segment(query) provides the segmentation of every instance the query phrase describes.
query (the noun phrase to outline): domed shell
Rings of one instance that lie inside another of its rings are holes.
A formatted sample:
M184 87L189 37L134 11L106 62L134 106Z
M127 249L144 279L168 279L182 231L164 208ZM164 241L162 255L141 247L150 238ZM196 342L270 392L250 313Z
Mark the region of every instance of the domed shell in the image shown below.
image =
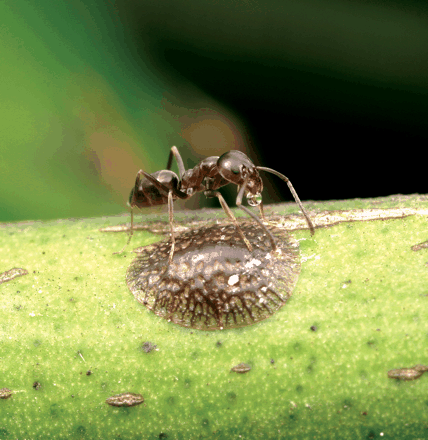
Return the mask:
M172 262L168 267L168 260L170 249L170 240L155 244L144 249L128 268L126 280L129 288L137 300L159 316L182 326L203 330L214 330L251 325L272 315L287 302L297 281L300 271L298 244L284 230L268 225L277 242L277 250L273 253L268 236L259 225L251 222L244 222L239 224L253 248L253 253L249 252L233 224L214 225L183 233L176 238L174 257Z

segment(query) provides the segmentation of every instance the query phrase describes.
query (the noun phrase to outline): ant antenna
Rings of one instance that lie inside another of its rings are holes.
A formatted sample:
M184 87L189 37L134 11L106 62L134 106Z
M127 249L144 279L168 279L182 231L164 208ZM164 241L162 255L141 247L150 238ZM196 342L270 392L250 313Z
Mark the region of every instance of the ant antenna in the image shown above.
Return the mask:
M290 181L287 177L275 170L269 168L258 166L255 167L259 170L269 172L277 176L287 183L288 186L296 202L299 206L305 218L311 233L311 235L314 235L315 229L314 231L314 226L302 204L295 190Z

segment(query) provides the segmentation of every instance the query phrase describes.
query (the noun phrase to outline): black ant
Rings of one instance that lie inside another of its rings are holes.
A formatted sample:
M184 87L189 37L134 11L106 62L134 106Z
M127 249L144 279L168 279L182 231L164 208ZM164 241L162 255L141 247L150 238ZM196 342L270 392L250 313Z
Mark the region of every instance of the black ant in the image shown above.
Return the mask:
M221 194L217 189L230 183L235 183L238 187L236 205L254 219L262 227L269 237L273 251L277 250L274 237L258 217L242 204L244 192L250 206L258 206L262 220L266 221L264 214L261 193L263 189L263 184L258 171L262 170L276 175L286 182L296 202L304 215L312 235L314 234L314 227L290 181L284 175L270 168L255 166L247 156L242 151L232 150L220 156L212 156L204 159L192 169L185 170L183 161L177 149L174 145L171 149L166 169L149 174L142 170L138 171L134 187L131 191L128 204L131 208L131 227L129 239L124 248L118 254L122 252L130 242L133 234L133 207L141 208L158 205L168 204L169 218L171 233L171 249L169 257L169 264L173 259L175 244L175 239L173 223L173 201L177 199L187 199L197 192L204 191L205 197L217 197L222 207L235 226L250 252L252 252L252 246L242 231L235 217ZM179 178L171 169L173 155L177 161L179 172Z

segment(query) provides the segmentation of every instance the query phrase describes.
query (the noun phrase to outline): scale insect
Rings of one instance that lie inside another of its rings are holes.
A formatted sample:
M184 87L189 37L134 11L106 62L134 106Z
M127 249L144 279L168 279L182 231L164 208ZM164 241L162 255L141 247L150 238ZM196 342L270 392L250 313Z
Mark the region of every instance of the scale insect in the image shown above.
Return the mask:
M297 282L301 268L299 256L298 241L288 235L284 229L267 225L277 241L278 252L272 253L270 241L260 226L251 221L244 221L239 224L254 250L251 254L236 231L234 225L227 222L202 227L182 233L176 239L174 258L169 265L170 243L165 241L153 244L141 250L127 269L126 282L134 297L149 310L166 320L185 327L201 330L219 330L247 326L268 318L287 303Z
M169 263L171 263L174 255L175 245L175 238L173 222L173 201L177 199L187 199L196 193L203 191L205 196L210 198L217 197L223 209L235 227L249 251L253 253L253 247L244 234L235 217L218 189L230 183L238 186L236 205L256 221L267 235L271 244L272 252L277 248L275 238L262 222L266 220L263 209L262 198L263 183L258 171L264 171L272 173L286 182L296 202L299 206L305 218L312 235L314 234L314 227L289 179L279 172L269 168L257 166L242 152L237 150L232 150L220 156L212 156L204 159L192 169L185 170L183 161L177 148L174 145L171 149L166 169L150 174L142 170L138 170L134 187L131 191L128 203L131 208L131 226L129 238L123 249L117 253L122 253L129 244L133 234L133 207L140 208L168 204L169 222L171 234L171 247L169 257ZM252 212L242 204L244 193L250 206L258 206L260 213L261 220ZM173 157L175 157L179 171L179 176L170 169L172 164Z

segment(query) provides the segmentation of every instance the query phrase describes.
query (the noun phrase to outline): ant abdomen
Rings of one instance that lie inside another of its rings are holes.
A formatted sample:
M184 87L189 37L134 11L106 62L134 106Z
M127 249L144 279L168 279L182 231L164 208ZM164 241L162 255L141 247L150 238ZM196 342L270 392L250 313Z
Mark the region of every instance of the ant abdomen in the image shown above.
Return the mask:
M167 195L162 189L157 188L149 179L145 178L141 180L139 185L133 189L130 196L130 200L133 198L134 205L140 208L143 207L161 205L166 204L167 200ZM161 170L151 174L156 180L169 189L177 188L179 181L178 176L172 170Z

